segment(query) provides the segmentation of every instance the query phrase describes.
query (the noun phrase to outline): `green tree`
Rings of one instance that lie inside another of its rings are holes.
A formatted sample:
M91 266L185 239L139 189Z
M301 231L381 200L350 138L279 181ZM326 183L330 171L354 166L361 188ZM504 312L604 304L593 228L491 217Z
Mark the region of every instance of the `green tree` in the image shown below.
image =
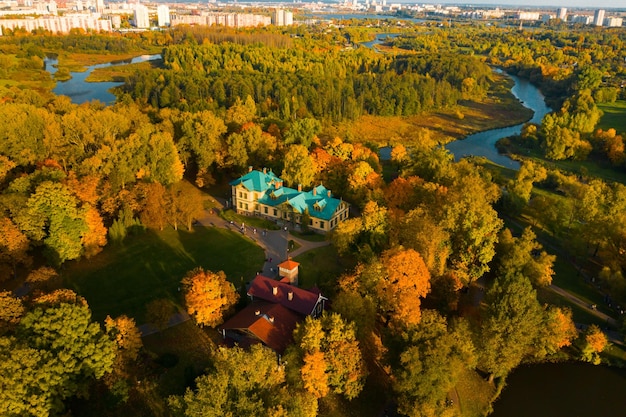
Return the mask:
M529 278L533 285L538 286L546 286L551 284L554 272L552 267L557 256L547 254L545 251L541 251L542 247L535 239L536 237L531 228L527 227L523 232L521 236L517 238L512 236L510 229L506 228L500 233L497 247L498 267L498 273L502 275L520 273Z
M303 146L308 149L310 148L314 140L321 129L321 124L318 120L311 118L296 119L289 127L284 135L284 143L287 145L291 145L298 144Z
M394 370L395 379L392 389L397 393L398 411L405 415L413 417L428 417L451 416L456 415L454 410L449 407L446 403L447 396L456 384L463 369L472 369L476 362L476 355L467 323L462 321L449 325L443 317L433 310L425 310L420 323L409 331L409 342L400 355L398 367Z
M60 411L63 407L62 401L75 395L85 396L92 380L102 378L106 373L111 371L115 355L114 344L102 331L99 324L91 321L91 314L87 305L63 303L50 306L37 306L21 319L15 337L0 337L0 384L3 388L0 392L0 415L22 415L47 416Z
M305 187L311 186L315 177L315 166L307 148L301 145L292 145L286 150L284 161L284 169L281 177L290 185L295 186L299 184Z
M529 279L518 273L498 276L486 296L486 307L481 330L480 367L490 373L490 381L495 377L504 377L524 359L530 353L541 332L544 316Z
M230 348L218 348L213 357L213 368L206 374L197 378L195 391L188 388L183 397L171 397L169 402L172 409L176 412L187 417L215 417L232 416L249 417L267 415L287 398L280 396L280 389L284 381L284 371L282 366L277 366L275 353L260 344L255 344L248 351L238 347Z

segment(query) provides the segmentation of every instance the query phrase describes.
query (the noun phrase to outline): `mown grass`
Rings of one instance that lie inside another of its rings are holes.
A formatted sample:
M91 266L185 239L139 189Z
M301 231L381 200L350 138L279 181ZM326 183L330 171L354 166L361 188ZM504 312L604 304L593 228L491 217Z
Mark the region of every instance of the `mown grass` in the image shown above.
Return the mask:
M620 100L613 103L601 103L597 106L602 110L604 114L600 120L597 127L606 130L613 127L618 133L626 133L626 100Z
M466 417L483 417L490 408L491 401L496 392L494 386L490 384L475 371L468 369L462 369L459 380L455 388L459 398L459 402L458 406L461 412L461 416Z
M300 263L299 272L299 286L303 288L308 288L316 286L322 290L323 294L328 296L335 293L337 280L343 273L355 266L355 259L340 257L337 253L336 249L331 245L313 249L295 257L294 260Z
M255 227L259 229L276 230L281 228L275 223L269 220L258 217L240 215L231 209L221 210L219 216L225 220L235 222L238 227L243 223L248 227Z
M231 282L238 286L243 281L249 280L263 263L264 258L263 251L250 240L239 233L217 228L197 227L190 231L168 228L161 232L148 231L143 234L129 237L121 244L107 246L103 252L92 258L79 261L68 265L62 274L67 286L86 298L96 319L101 321L106 315L117 316L124 314L134 317L139 324L145 322L145 305L155 299L165 298L170 300L176 304L180 304L179 283L187 272L199 266L214 271L223 270Z

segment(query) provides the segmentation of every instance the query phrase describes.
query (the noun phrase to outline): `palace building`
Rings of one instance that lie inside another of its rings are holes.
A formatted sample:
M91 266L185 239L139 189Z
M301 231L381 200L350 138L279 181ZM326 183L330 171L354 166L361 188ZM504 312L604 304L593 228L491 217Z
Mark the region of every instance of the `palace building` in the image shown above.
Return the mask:
M252 216L257 216L276 221L301 225L303 220L307 221L308 215L308 228L320 232L327 232L333 229L342 221L347 220L349 213L349 204L340 199L334 198L331 192L321 184L308 191L303 191L301 185L296 189L285 187L282 179L277 176L270 170L265 169L261 171L250 168L247 174L231 182L232 192L232 207L237 213Z

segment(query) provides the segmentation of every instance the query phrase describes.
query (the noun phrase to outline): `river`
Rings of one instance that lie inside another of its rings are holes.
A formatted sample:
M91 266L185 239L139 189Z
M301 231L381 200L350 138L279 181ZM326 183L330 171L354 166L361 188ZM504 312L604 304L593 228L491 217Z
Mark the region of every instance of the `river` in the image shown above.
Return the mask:
M521 163L511 159L507 156L499 153L495 146L496 142L500 139L506 137L520 134L524 123L513 126L504 128L489 130L470 135L462 139L451 142L446 145L446 149L453 153L456 160L465 156L483 156L495 163L504 167L518 170ZM544 116L552 110L545 103L543 94L533 85L528 80L511 75L507 75L512 78L515 84L511 91L515 97L519 99L524 106L534 111L534 114L530 122L536 123L540 123Z
M507 385L494 405L494 412L489 417L611 417L626 416L626 370L582 363L556 363L525 366L516 369L507 379Z
M109 91L113 88L123 85L123 82L87 82L86 79L94 69L120 65L124 65L154 60L162 58L160 54L155 55L143 55L126 60L88 66L84 72L71 72L71 79L57 82L53 92L58 95L66 95L76 104L80 104L90 101L97 100L107 105L113 104L117 97ZM46 70L52 75L56 73L58 60L53 58L45 58Z

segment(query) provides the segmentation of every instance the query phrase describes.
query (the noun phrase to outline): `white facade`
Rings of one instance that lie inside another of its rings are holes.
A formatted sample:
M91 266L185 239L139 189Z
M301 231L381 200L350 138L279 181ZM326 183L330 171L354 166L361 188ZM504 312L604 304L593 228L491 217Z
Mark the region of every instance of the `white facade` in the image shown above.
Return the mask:
M29 32L41 28L49 31L53 33L69 33L70 29L79 28L88 31L90 30L112 32L112 26L110 20L102 20L97 17L93 17L88 15L80 15L67 15L60 17L51 17L31 19L6 19L0 20L0 27L3 33L6 29L13 30L17 28L23 28Z
M273 22L269 16L240 13L205 13L201 15L173 15L171 21L171 26L175 26L183 24L190 25L222 26L233 27L245 27L268 26Z
M148 9L145 5L137 4L134 11L134 24L136 28L150 28L150 21Z
M157 8L158 26L161 27L165 27L170 26L170 15L169 6L165 5L159 5Z
M610 17L605 19L604 20L604 25L608 27L619 27L623 26L623 20L622 18L614 17Z
M593 23L595 26L603 26L605 12L606 11L602 9L598 9L594 14L594 18Z
M293 25L293 13L290 11L286 11L282 9L276 9L272 15L272 24L279 26L289 26Z
M516 14L516 18L520 20L535 21L539 20L541 15L537 12L519 12Z
M559 8L557 11L557 17L563 21L566 21L567 19L567 8Z

